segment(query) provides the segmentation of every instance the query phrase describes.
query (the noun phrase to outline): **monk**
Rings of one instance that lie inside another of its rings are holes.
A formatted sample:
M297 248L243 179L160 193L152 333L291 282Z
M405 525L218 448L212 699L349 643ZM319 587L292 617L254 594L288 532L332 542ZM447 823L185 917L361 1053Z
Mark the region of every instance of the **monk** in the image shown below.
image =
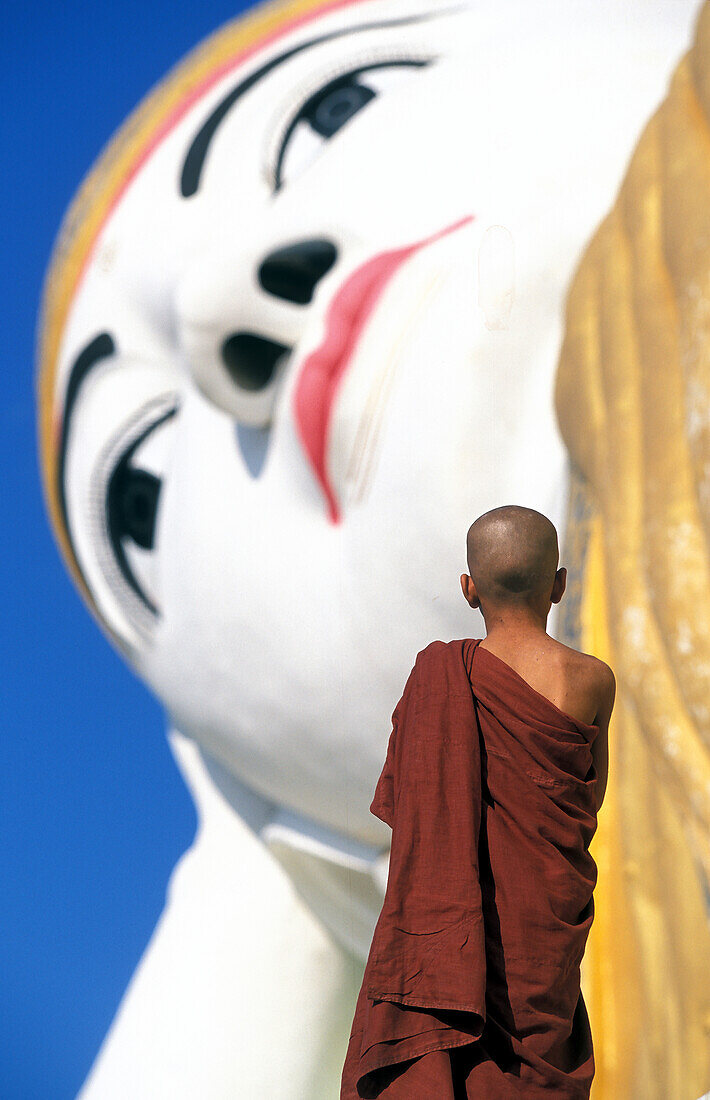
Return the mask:
M369 810L392 828L388 881L358 997L341 1083L340 1100L381 1097L389 1100L588 1099L594 1074L592 1034L580 984L580 965L593 917L597 867L589 852L608 778L608 727L616 690L614 673L604 662L553 640L545 631L551 604L560 602L566 586L566 568L560 568L556 528L545 515L527 507L509 505L484 513L467 532L468 573L460 576L464 598L484 615L486 638L432 642L419 652L393 716L387 755Z

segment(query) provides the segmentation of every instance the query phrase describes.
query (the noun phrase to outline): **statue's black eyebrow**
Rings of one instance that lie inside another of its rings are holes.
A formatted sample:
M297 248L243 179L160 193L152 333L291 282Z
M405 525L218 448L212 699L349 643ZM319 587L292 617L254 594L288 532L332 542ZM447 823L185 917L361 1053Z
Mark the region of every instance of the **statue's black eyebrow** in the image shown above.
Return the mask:
M91 593L90 585L79 564L79 559L68 518L66 491L66 461L70 422L80 388L92 370L108 358L116 355L116 344L112 336L106 332L101 332L88 342L76 358L70 370L61 419L55 486L61 519L69 546L78 570Z
M202 170L210 144L220 124L230 110L245 93L250 90L269 73L297 54L326 41L367 30L416 23L467 9L468 4L460 4L452 7L407 17L352 26L313 38L294 47L273 58L243 80L214 108L193 139L183 162L180 179L180 194L184 199L193 196L199 189Z
M70 370L61 421L57 468L57 479L56 486L60 511L65 529L70 540L66 498L65 466L69 433L69 427L79 390L93 368L116 354L116 344L112 336L106 332L101 332L88 342L76 358Z

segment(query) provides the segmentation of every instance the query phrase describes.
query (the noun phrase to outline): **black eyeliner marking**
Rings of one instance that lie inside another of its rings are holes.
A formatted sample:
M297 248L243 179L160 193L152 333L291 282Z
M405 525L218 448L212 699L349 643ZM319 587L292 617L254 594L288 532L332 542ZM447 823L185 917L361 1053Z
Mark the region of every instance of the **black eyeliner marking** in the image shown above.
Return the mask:
M293 118L283 135L276 165L274 171L274 194L283 188L282 173L283 161L289 138L301 119L301 113L306 111L310 103L318 98L321 92L315 92L306 102L297 116ZM378 62L358 67L342 74L333 83L337 83L376 69L396 66L403 67L427 67L431 61L418 59L400 60Z
M79 562L68 521L65 480L65 466L70 422L80 387L92 369L103 360L116 354L116 343L110 334L103 332L92 339L77 356L71 368L65 399L62 420L56 485L60 509L64 527L77 567Z
M126 582L146 606L156 617L160 615L159 609L148 596L135 576L126 555L118 533L121 518L112 506L114 504L111 483L124 476L134 452L157 427L174 416L177 410L176 406L170 409L149 425L133 442L123 454L111 476L106 501L106 519L111 545L122 576ZM155 496L159 497L160 485ZM153 537L151 533L151 549Z
M185 198L193 196L199 189L201 176L209 146L220 124L236 102L270 72L297 54L323 42L366 30L410 24L436 18L466 9L469 5L463 4L455 7L400 19L363 24L322 35L296 46L272 59L242 81L216 106L193 139L184 160L180 180L180 194Z

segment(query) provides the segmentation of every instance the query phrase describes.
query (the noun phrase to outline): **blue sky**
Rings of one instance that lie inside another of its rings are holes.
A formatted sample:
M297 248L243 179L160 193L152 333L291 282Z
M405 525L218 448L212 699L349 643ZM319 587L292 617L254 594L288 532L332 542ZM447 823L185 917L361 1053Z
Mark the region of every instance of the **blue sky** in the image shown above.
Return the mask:
M67 576L50 533L39 481L34 404L34 340L41 281L64 209L101 148L144 93L201 38L252 4L217 0L183 6L167 0L113 0L112 4L29 1L7 5L3 12L2 105L2 280L4 363L0 438L5 529L0 545L3 578L2 693L3 731L0 750L0 1090L2 1100L59 1100L76 1097L162 909L170 870L193 838L196 822L192 803L170 755L161 705L126 667L95 624Z

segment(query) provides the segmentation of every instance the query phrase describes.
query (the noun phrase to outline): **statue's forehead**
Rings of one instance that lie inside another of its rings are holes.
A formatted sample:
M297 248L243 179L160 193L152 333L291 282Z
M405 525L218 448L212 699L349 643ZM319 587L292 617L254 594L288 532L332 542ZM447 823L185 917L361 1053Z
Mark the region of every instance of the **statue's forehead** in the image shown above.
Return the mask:
M288 0L259 6L224 26L195 48L142 101L117 132L83 182L67 212L56 241L45 282L38 335L36 386L39 423L40 460L49 515L69 568L80 588L85 589L65 526L59 500L57 480L61 422L61 396L57 391L57 371L60 345L68 314L101 231L128 186L151 154L196 102L231 71L290 33L317 22L318 18L350 8L363 12L371 7L381 16L387 12L380 0Z

